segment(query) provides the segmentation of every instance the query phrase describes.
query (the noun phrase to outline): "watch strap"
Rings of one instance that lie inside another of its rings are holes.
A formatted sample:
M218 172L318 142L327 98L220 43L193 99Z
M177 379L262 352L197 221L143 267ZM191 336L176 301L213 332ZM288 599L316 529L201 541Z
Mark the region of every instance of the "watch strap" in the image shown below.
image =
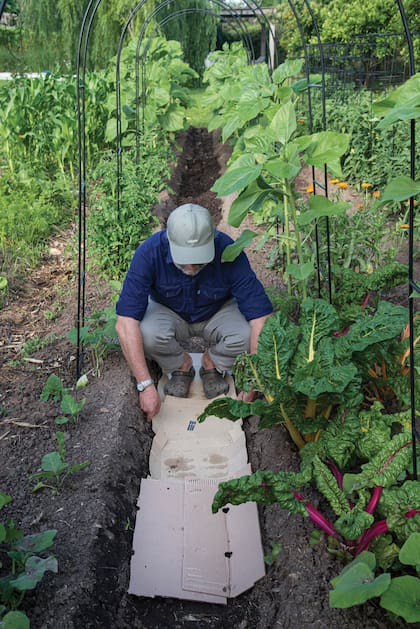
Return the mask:
M143 392L146 388L154 384L154 380L152 379L148 379L146 380L137 382L136 387L139 392Z

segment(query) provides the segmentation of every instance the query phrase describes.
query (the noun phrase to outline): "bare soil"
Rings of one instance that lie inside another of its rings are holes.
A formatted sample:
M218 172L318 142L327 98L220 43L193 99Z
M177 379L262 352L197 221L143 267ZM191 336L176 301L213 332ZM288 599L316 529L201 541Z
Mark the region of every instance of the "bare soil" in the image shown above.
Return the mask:
M40 393L49 374L55 373L70 387L75 381L75 350L66 339L66 333L74 324L77 307L77 283L73 259L65 253L72 236L71 230L57 237L43 263L27 280L26 285L10 295L9 302L0 312L0 348L2 359L0 374L0 490L13 496L13 502L2 511L2 517L12 518L29 534L51 528L58 529L53 551L58 560L59 574L48 573L35 592L27 595L23 605L30 618L32 629L58 629L217 628L256 629L306 627L355 629L395 627L399 624L374 603L347 610L331 610L328 606L329 581L342 567L327 551L325 539L313 548L308 542L313 527L310 522L281 510L276 505L259 509L264 548L269 552L273 543L280 543L282 550L263 578L252 589L223 606L179 600L139 598L127 595L132 539L140 482L148 473L148 459L153 432L138 407L131 376L119 351L113 351L104 359L98 376L89 375L89 385L81 393L87 400L79 422L65 427L66 460L72 464L88 460L90 466L68 477L60 494L54 496L46 489L34 495L28 475L40 469L41 457L56 449L56 425L53 420L60 414L57 402L40 402ZM209 135L204 129L192 129L179 137L180 153L170 186L175 193L164 196L155 209L163 224L169 211L181 203L192 201L209 208L220 228L228 230L226 214L229 198L223 203L209 190L229 157L229 148L220 144L216 134ZM257 430L257 418L251 418L244 423L252 469L286 470L298 468L298 453L282 428ZM108 286L93 274L87 275L87 313L110 304ZM264 252L250 253L251 262L265 286L282 287L279 275L267 269ZM37 349L26 359L22 358L21 345L30 339ZM201 346L193 341L189 349L197 351ZM47 335L50 340L45 347L40 346ZM85 356L86 370L90 363ZM302 181L303 190L309 182Z

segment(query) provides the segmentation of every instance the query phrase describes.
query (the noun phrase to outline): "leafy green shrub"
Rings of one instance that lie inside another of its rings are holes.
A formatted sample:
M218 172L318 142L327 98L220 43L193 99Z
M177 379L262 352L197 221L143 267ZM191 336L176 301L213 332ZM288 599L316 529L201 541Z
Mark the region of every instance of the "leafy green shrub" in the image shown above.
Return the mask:
M123 156L123 167L121 177L120 204L118 208L116 177L116 152L109 152L104 155L94 173L94 181L91 194L89 218L89 250L95 261L106 277L113 279L120 279L126 271L135 250L139 243L150 235L157 224L157 218L152 216L151 209L158 199L158 193L164 188L169 175L168 163L170 154L169 144L163 136L146 135L142 143L141 161L136 165L134 152L125 152Z
M366 90L350 92L347 89L345 93L338 92L333 96L327 98L325 104L328 129L338 131L349 134L351 138L349 147L342 160L344 177L353 184L359 185L363 182L372 182L376 188L382 188L388 180L399 175L407 174L410 157L410 137L409 122L402 123L390 129L379 129L377 125L378 120L373 111L373 102L379 95ZM313 121L315 129L322 129L322 113L320 99L313 99ZM418 153L417 162L420 156Z

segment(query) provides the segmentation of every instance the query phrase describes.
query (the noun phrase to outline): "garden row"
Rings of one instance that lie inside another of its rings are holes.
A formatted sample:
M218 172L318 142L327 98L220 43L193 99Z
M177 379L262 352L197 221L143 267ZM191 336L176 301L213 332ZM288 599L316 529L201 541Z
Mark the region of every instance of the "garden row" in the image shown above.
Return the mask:
M381 595L382 605L410 622L419 617L399 599L400 578L408 578L415 602L420 582L414 570L420 560L411 554L420 530L419 482L413 478L412 441L409 424L407 309L387 303L375 303L375 294L407 279L407 267L393 263L394 253L382 245L398 230L399 238L404 237L404 215L399 216L400 206L420 192L420 185L402 173L377 196L377 182L359 181L366 198L362 208L352 208L339 195L348 183L343 177L342 161L351 154L351 137L333 130L309 132L302 114L308 82L299 78L301 63L285 62L270 75L265 65L248 66L243 50L234 47L215 54L215 63L205 72L206 92L200 97L209 129L221 128L223 141L231 141L234 150L227 170L213 187L220 196L237 193L229 214L229 223L239 227L249 214L259 227L259 245L274 243L271 264L286 280L288 292L275 300L277 312L264 327L257 355L239 358L234 372L243 389L252 388L260 392L262 398L249 405L227 399L213 403L207 412L233 418L258 414L264 427L284 424L302 454L301 472L261 473L222 486L213 506L250 499L278 503L284 508L310 517L337 544L333 551L345 558L358 558L342 581L338 580L334 588L344 590L343 597L332 595L331 604L345 607ZM114 126L115 96L110 75L96 78L104 90L88 128L89 143L88 166L92 171L89 225L92 253L101 255L103 273L120 279L138 242L153 230L151 207L167 178L172 134L186 124L189 95L185 86L192 74L181 60L178 46L159 39L153 42L147 87L146 127L141 137L141 160L132 144L137 132L135 105L138 96L132 88L134 51L128 48L123 56L124 154L119 215L115 177ZM38 174L50 194L50 179L74 186L71 164L76 157L36 146L44 121L36 117L44 108L32 105L20 133L10 136L9 161L4 162L12 218L23 223L14 202ZM52 533L31 544L7 521L0 532L15 569L5 577L2 614L13 613L24 591L35 585L45 570L55 567L33 553L45 551L54 538ZM384 127L418 114L419 77L415 77L376 106ZM113 336L113 308L94 314L82 332L83 343L92 349L94 371L98 367ZM337 199L326 198L316 180L307 199L295 191L295 181L304 163L322 169L326 163L337 185ZM54 395L61 405L60 425L73 423L84 405L54 377L47 383L44 396ZM43 460L38 489L46 488L48 477L60 482L72 468L65 459L63 433L57 432L59 448ZM329 502L336 521L320 513L300 492L313 482ZM230 261L257 236L247 229L224 254ZM26 97L38 85L21 78L6 88ZM47 94L46 85L61 90L65 84L47 76L39 83L39 100ZM3 232L3 255L19 247L10 232ZM325 264L327 236L331 244L331 273L317 274ZM407 563L407 555L413 563L405 575L393 578ZM30 152L36 156L32 170L24 171ZM348 596L347 586L354 590L354 577L359 585L356 598ZM87 108L99 92L97 87L88 94ZM5 506L11 498L2 493L0 506ZM367 222L375 222L370 234L365 234ZM27 572L37 573L28 586ZM310 298L319 288L319 299ZM327 301L331 290L334 306ZM37 188L31 190L37 203ZM376 565L382 574L375 578Z

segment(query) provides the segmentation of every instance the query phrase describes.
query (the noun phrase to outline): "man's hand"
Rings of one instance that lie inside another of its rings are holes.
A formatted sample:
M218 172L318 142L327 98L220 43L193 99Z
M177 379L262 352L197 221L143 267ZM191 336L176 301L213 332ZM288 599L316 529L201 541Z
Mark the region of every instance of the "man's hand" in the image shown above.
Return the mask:
M161 404L160 396L155 386L148 386L143 392L139 392L139 404L141 409L146 415L148 421L152 421L153 417L159 412Z
M238 399L244 402L252 402L256 399L257 393L255 390L250 390L249 392L239 391L237 394L237 399Z

